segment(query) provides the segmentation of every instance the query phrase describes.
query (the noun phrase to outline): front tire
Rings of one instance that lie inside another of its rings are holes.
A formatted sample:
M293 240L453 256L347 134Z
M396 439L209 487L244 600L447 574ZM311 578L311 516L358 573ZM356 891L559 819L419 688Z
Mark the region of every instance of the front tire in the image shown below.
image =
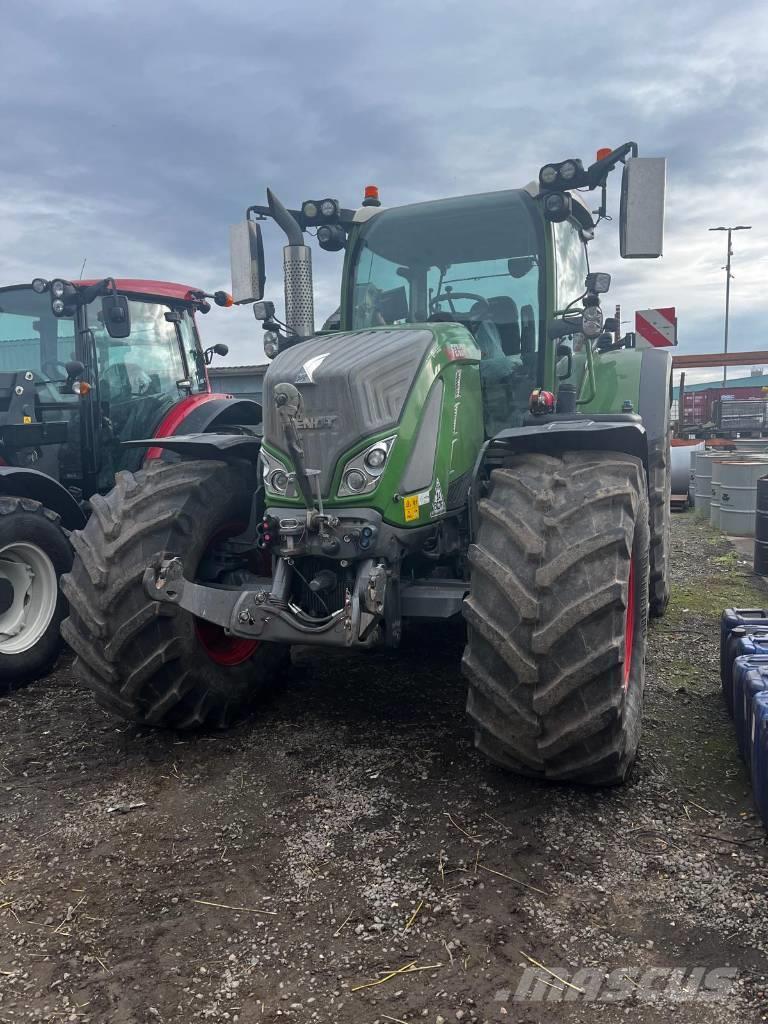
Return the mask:
M145 569L163 557L180 556L189 579L194 577L213 541L241 530L247 523L257 482L255 467L246 462L184 461L169 464L158 461L138 473L121 472L116 476L114 489L107 495L92 498L92 515L83 531L73 534L75 556L71 573L61 581L70 605L70 617L63 622L62 633L77 655L75 668L101 705L121 717L140 724L186 729L206 726L227 727L245 715L280 672L288 657L288 647L230 637L217 627L201 621L179 607L152 601L144 592L142 580Z
M71 567L72 549L57 514L37 501L21 497L0 497L0 692L6 692L47 674L53 667L61 649L60 624L66 612L66 602L59 590L59 577Z
M624 782L632 765L640 738L647 624L649 531L646 480L640 459L611 452L566 452L562 456L516 455L492 472L488 494L479 501L479 527L470 551L471 583L464 610L469 632L462 665L469 682L467 710L475 728L476 746L493 762L527 776L600 785Z

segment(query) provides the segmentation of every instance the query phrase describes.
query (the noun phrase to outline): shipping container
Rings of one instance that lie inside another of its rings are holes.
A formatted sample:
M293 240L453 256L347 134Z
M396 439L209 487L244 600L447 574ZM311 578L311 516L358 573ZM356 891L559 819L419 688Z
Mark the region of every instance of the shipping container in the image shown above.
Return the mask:
M723 401L755 399L768 400L768 394L762 386L741 387L732 389L714 386L709 388L693 391L685 391L683 399L684 419L685 426L700 426L704 424L715 422L716 408L716 403Z

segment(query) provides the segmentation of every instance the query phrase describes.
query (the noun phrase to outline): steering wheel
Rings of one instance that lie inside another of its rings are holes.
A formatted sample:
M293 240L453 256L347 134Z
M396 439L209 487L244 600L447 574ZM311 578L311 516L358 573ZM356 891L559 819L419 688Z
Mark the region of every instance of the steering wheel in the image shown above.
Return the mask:
M46 377L51 380L57 379L67 380L69 375L66 368L66 364L62 361L54 360L49 360L42 363L41 368ZM59 367L63 368L64 372L62 378L56 378L56 371ZM52 373L49 368L54 368Z
M440 293L432 298L430 304L432 313L439 312L435 309L440 302L447 302L450 308L452 314L469 318L470 313L457 314L452 301L457 299L466 300L472 300L481 307L473 313L472 319L490 317L491 313L490 307L486 298L476 293L466 292L446 291L448 292Z
M150 380L149 376L137 363L116 363L106 369L102 376L103 381L113 391L112 400L125 401L132 398L145 396L147 390L133 390L134 381L142 381L143 376L147 378L147 387Z

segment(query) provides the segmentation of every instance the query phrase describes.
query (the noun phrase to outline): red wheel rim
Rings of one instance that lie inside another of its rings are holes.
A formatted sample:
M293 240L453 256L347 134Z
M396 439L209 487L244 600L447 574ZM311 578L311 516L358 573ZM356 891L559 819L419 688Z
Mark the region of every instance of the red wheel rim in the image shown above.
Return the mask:
M625 648L624 671L624 690L628 690L631 670L635 627L634 556L630 561L628 584L628 592L625 625Z
M252 656L259 646L260 641L227 635L223 628L215 624L195 617L195 628L197 636L208 657L216 664L227 667L233 667L244 663Z
M216 664L226 667L235 667L248 661L259 647L260 641L227 634L221 626L206 620L195 617L194 621L197 638L209 658ZM239 522L233 522L220 529L211 539L209 546L218 541L242 532L247 524Z

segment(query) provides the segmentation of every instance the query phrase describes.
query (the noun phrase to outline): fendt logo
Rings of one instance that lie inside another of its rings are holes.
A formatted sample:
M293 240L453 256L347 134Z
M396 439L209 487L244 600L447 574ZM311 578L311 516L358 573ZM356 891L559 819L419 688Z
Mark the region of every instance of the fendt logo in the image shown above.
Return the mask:
M313 357L303 364L294 381L295 384L310 383L315 383L314 378L314 373L322 363L331 353L327 352Z
M322 415L316 416L306 415L297 419L297 424L300 429L311 430L332 429L338 421L338 416L334 415Z

